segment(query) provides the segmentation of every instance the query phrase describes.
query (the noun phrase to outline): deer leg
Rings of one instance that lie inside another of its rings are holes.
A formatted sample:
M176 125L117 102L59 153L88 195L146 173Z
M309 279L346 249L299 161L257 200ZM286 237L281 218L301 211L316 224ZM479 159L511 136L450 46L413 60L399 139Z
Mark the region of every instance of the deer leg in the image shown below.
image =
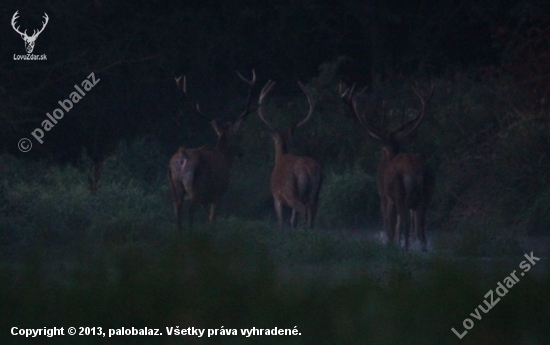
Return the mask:
M317 191L314 197L310 199L309 208L309 222L308 227L313 228L314 227L314 223L316 216L318 208L318 203L319 191Z
M386 205L384 208L384 212L383 216L384 220L384 224L388 239L388 243L393 244L394 242L396 226L396 219L395 206L391 200L386 200ZM397 234L397 241L399 244L399 234Z
M391 229L390 225L388 221L387 200L381 194L380 196L381 200L380 204L383 226L383 230L386 234L387 238L389 242L393 241L393 235L390 230Z
M397 218L398 216L396 228L397 233L398 243L400 243L400 237L403 233L404 241L404 246L406 251L408 251L409 239L409 228L410 224L409 219L409 213L405 206L401 203L397 205Z
M304 222L307 227L307 228L311 228L311 207L308 203L308 205L303 205L305 206L304 221Z
M193 230L192 229L195 214L197 210L197 204L193 202L191 202L189 208L189 231Z
M180 213L182 204L181 200L175 199L174 197L173 204L174 212L176 219L180 220Z
M170 184L173 204L174 214L175 214L178 231L182 231L182 217L181 213L182 207L182 203L185 192L183 184L181 181L175 180L175 178L170 167L168 170L168 177Z
M401 241L404 236L405 238L404 230L403 225L404 227L404 217L401 216L397 210L396 215L396 222L394 228L395 228L395 232L396 244L398 248L402 248L402 246L403 246L408 243L406 239L404 244L402 245Z
M394 207L396 214L394 217L396 220L395 228L398 247L401 247L401 238L404 237L404 244L405 248L408 248L408 244L409 220L408 211L405 206L403 200L398 196Z
M316 202L312 204L310 204L309 209L310 207L309 213L310 217L308 226L313 230L315 218L316 217L317 209L318 206Z
M420 240L422 245L422 249L425 253L427 250L427 241L425 231L425 215L426 209L423 205L417 212L417 228L419 240Z
M421 241L421 229L419 213L418 209L411 209L410 212L411 226L410 226L413 238L413 241Z
M292 209L292 211L290 221L291 227L295 228L296 224L297 213L295 209Z
M307 209L305 205L298 200L297 199L293 199L288 201L288 205L292 208L293 212L293 216L291 220L291 225L294 229L296 226L296 219L295 214L298 213L301 218L303 218L305 223L307 223Z
M410 219L408 214L409 213L405 211L403 214L404 214L403 219L404 220L403 225L404 225L403 230L404 228L405 251L408 251L410 234Z
M319 171L312 180L309 196L308 209L308 227L312 229L314 225L315 218L317 213L318 203L320 190L323 182L323 177L321 172Z
M406 251L408 251L410 223L409 218L409 199L407 191L407 185L402 181L398 179L391 186L391 197L394 201L395 207L397 214L397 223L396 227L397 237L397 242L400 247L401 241L401 234L404 238L404 246Z
M412 237L412 241L416 241L417 237L416 219L416 210L411 209L410 208L408 212L410 223L410 234Z
M312 211L312 206L313 205L309 204L306 206L307 222L307 227L311 229L313 225L313 221L312 216L313 218Z
M178 196L174 196L173 204L175 216L176 218L177 227L178 231L182 231L182 218L183 220L182 213L182 197Z
M276 216L277 216L278 224L279 229L283 229L283 222L282 205L281 201L280 201L275 198L274 199L274 205Z
M210 204L209 215L209 221L210 223L214 223L216 218L217 202L216 204L215 202Z

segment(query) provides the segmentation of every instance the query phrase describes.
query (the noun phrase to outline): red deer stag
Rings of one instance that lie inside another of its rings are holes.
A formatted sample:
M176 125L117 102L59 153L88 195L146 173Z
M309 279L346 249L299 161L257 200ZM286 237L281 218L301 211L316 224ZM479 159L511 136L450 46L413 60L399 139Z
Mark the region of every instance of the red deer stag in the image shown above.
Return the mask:
M272 172L270 185L274 201L274 206L278 221L279 228L283 228L283 213L282 206L287 206L293 209L290 223L292 227L296 227L296 213L303 217L309 228L313 227L318 205L318 199L323 180L321 169L318 163L310 157L298 156L291 153L291 144L295 130L303 126L311 119L314 106L313 102L306 87L299 82L299 86L306 96L309 104L309 110L307 116L300 122L295 121L291 126L281 131L263 115L262 106L264 99L276 83L270 80L263 88L260 95L258 105L258 115L265 125L275 144L275 165Z
M427 251L427 242L425 232L425 215L434 184L434 177L432 173L427 167L423 158L417 154L401 153L402 147L413 138L421 123L425 120L427 112L426 108L433 94L433 83L428 96L422 95L417 88L412 88L420 100L420 109L416 117L402 125L397 129L388 133L385 133L372 124L372 119L366 111L360 112L357 106L357 94L354 93L355 85L341 93L341 96L356 117L372 138L376 139L382 150L382 157L377 170L377 186L381 202L381 210L384 226L389 242L393 243L395 236L398 244L403 234L405 250L408 251L409 239L409 229L411 224L416 238L421 241L423 251Z
M182 214L181 209L184 198L190 203L189 210L189 229L191 229L198 205L209 207L208 214L210 223L215 222L216 210L222 197L229 185L231 168L235 156L242 156L243 152L239 130L247 115L256 110L251 108L251 93L256 80L255 70L250 81L237 72L240 78L247 83L249 87L245 110L233 121L221 121L217 119L211 119L202 114L198 106L193 106L188 95L185 76L176 78L176 84L182 91L187 102L196 115L208 120L218 136L216 147L202 147L194 149L189 149L182 147L170 159L168 171L168 177L172 193L173 203L178 229L182 230Z

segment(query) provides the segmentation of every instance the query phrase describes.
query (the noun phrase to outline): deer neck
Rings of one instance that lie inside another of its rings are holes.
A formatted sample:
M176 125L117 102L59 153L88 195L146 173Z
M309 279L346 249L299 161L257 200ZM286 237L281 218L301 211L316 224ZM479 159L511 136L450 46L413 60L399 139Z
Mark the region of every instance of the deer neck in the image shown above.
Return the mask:
M275 135L273 138L275 145L275 157L276 161L280 159L284 155L290 153L290 147L289 140L283 136L279 134Z

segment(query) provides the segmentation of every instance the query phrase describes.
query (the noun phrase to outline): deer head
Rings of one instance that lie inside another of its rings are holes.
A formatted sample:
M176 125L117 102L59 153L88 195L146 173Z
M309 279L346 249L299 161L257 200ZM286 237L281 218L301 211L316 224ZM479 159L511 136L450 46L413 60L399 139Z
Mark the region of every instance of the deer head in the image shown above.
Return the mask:
M43 27L39 30L33 30L33 34L29 37L26 33L26 29L24 32L19 31L19 26L16 27L16 21L18 17L18 10L13 15L11 23L13 28L16 32L20 34L25 43L25 47L26 51L30 54L34 50L35 42L40 33L44 30L49 20L49 18L45 12L43 18L46 20L42 23Z
M357 93L355 91L355 84L343 92L340 84L340 95L362 126L366 129L368 134L380 145L383 151L383 159L390 160L397 154L401 152L402 148L414 138L419 127L426 118L427 112L427 105L433 95L434 87L432 83L427 96L420 93L416 85L412 90L416 94L420 101L420 107L416 116L412 119L402 124L396 129L392 131L384 131L376 127L372 121L373 114L372 108L366 108L362 111L358 111L357 99L365 92L366 88L364 88ZM383 103L383 112L385 116L385 103Z
M251 106L251 93L256 81L256 75L253 69L251 79L247 79L238 72L237 73L240 79L249 85L248 93L246 102L245 109L240 115L233 120L222 120L218 118L210 117L203 114L198 103L194 105L187 92L186 76L182 76L175 78L178 89L182 90L187 104L192 111L198 116L208 121L217 134L219 148L232 155L237 156L242 156L244 152L241 145L241 136L239 131L243 122L250 113L256 110L256 108Z
M269 94L276 83L270 79L261 91L258 103L258 115L264 124L267 131L274 141L276 148L280 154L286 154L290 152L293 144L293 140L296 129L303 127L312 117L314 107L314 103L306 86L299 82L298 83L299 87L306 96L309 105L309 109L307 114L301 121L295 120L290 126L285 129L281 130L268 119L265 116L261 106L266 96Z

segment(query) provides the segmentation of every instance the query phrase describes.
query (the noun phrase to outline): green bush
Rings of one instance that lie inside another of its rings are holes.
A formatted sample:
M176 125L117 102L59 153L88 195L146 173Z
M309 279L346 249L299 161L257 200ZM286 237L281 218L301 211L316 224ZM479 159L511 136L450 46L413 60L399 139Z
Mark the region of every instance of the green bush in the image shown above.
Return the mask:
M376 178L357 168L351 172L338 174L336 173L328 174L325 179L320 199L319 214L319 221L323 226L341 228L347 228L361 226L370 226L380 220L380 203L376 185Z
M160 184L160 175L147 178L137 173L129 174L129 165L120 163L119 157L129 160L139 160L139 157L132 158L128 148L124 147L105 162L99 189L95 195L91 194L88 183L89 167L84 159L79 167L69 166L57 166L51 163L16 160L7 155L0 156L0 164L5 170L0 183L0 237L7 243L15 244L20 243L35 244L39 243L54 244L68 244L77 242L81 238L89 238L94 241L111 239L150 238L151 234L146 233L169 219L171 208L164 202L167 191L167 182ZM141 150L135 150L140 157L146 154ZM104 233L104 237L96 236Z

